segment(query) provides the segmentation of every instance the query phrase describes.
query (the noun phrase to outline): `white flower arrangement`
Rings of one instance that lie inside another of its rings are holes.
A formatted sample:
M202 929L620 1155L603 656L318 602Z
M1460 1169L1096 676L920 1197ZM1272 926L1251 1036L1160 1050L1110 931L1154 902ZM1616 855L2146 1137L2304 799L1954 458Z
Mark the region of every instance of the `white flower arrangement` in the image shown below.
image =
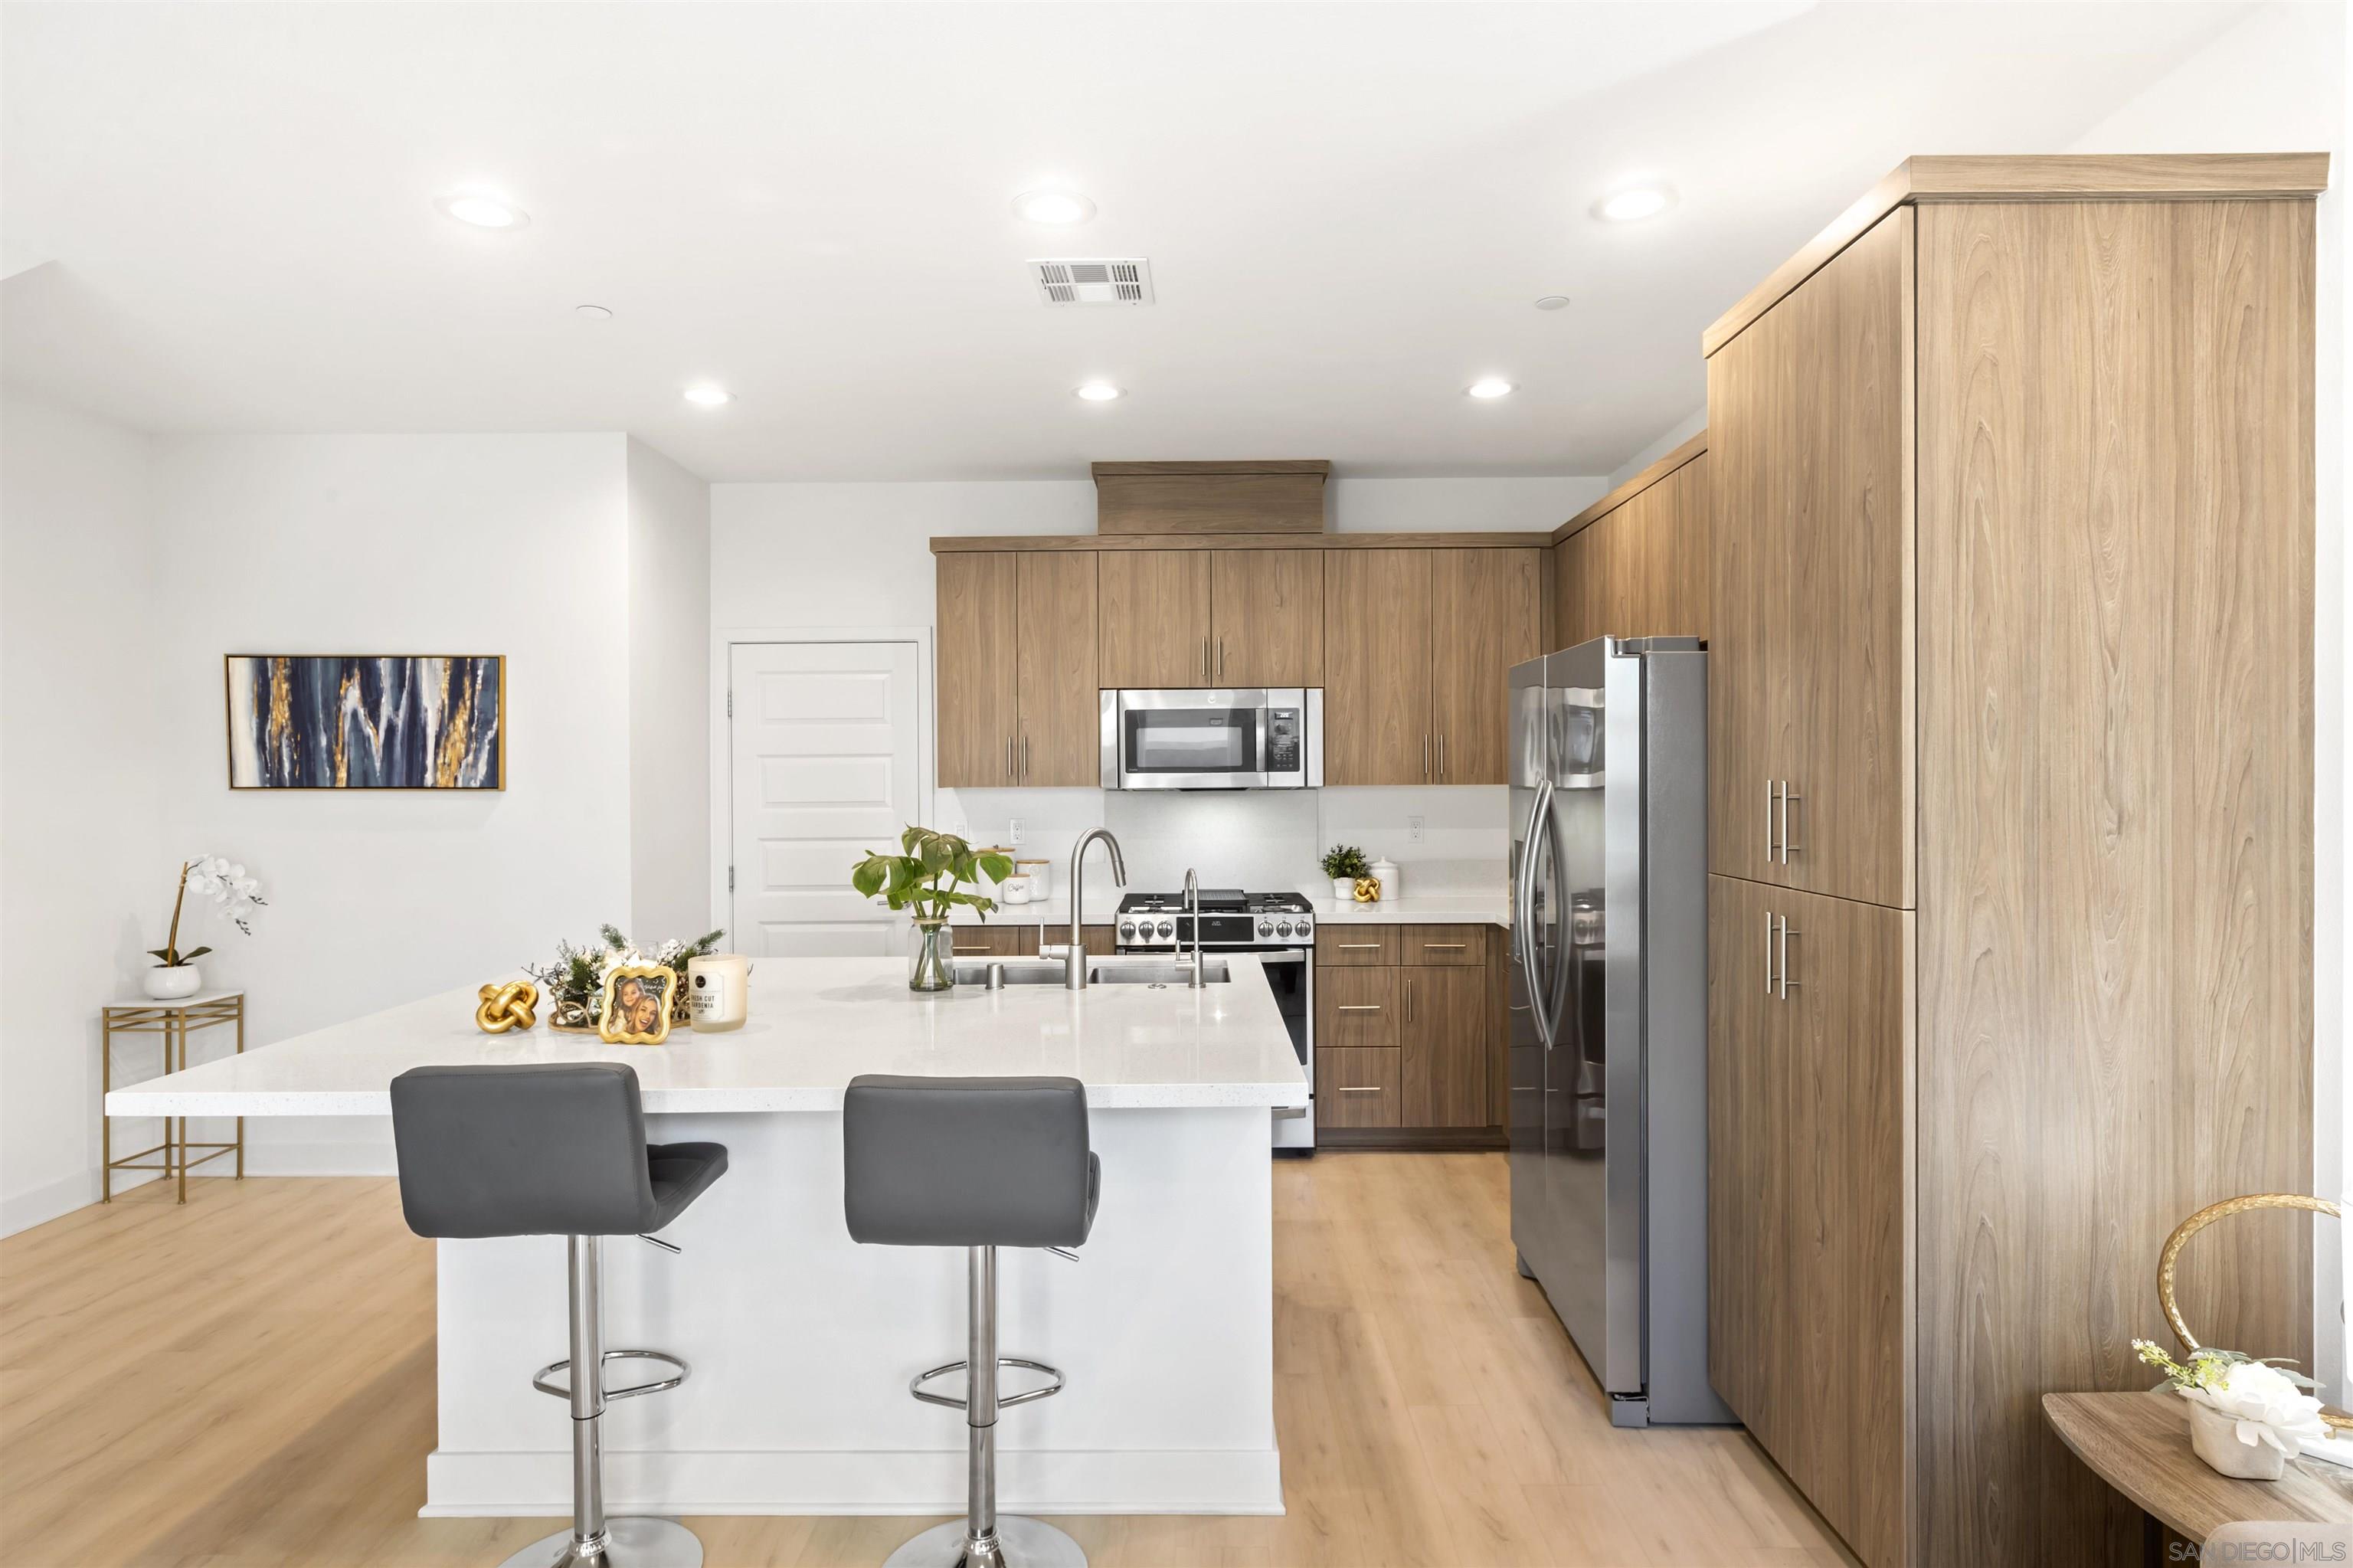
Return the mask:
M2287 1459L2296 1457L2302 1441L2325 1439L2328 1427L2320 1418L2323 1402L2302 1391L2314 1385L2312 1379L2234 1351L2201 1348L2191 1352L2186 1366L2152 1341L2136 1339L2132 1344L2141 1361L2166 1373L2166 1385L2187 1400L2231 1422L2237 1443L2246 1447L2268 1446Z
M199 854L183 863L166 946L150 952L163 968L181 968L213 950L207 946L184 951L178 946L179 928L186 897L191 892L214 901L216 913L228 919L242 935L252 936L251 911L268 904L260 895L259 880L248 874L245 865L216 856Z

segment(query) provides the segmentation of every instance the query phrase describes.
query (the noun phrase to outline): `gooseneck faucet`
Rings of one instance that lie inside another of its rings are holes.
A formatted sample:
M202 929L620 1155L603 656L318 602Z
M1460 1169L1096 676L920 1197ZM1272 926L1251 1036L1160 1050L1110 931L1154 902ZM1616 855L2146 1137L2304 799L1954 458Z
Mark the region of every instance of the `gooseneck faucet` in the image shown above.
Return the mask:
M1185 885L1186 904L1190 912L1192 923L1191 932L1193 947L1191 973L1187 983L1189 989L1204 989L1205 985L1202 959L1201 938L1202 927L1197 871L1189 866L1186 872Z
M1125 886L1124 858L1117 839L1107 828L1096 827L1081 837L1072 850L1070 878L1071 910L1070 942L1065 953L1065 986L1071 991L1086 990L1088 960L1082 928L1083 903L1083 858L1088 845L1100 838L1109 852L1115 885Z

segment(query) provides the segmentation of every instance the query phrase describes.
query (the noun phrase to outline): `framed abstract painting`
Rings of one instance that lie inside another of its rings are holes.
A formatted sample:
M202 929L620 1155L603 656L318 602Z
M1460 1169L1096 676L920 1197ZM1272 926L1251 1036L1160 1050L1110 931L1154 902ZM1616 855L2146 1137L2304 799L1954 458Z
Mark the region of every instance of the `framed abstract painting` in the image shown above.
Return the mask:
M506 786L503 656L230 655L225 661L229 783L235 789L504 789Z

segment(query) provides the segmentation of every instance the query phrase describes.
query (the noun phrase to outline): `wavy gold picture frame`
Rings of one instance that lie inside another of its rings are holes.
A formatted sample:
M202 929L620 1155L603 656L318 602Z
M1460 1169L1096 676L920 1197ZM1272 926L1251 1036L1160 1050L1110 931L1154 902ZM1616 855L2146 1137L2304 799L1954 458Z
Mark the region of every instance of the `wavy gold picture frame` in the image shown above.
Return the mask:
M677 971L664 965L617 966L605 974L598 1034L607 1044L664 1044L670 1030L671 1003L678 991ZM650 1009L650 1029L631 1028L631 1024L646 1022ZM648 980L659 980L659 989L643 985ZM630 989L630 982L638 982L635 991Z

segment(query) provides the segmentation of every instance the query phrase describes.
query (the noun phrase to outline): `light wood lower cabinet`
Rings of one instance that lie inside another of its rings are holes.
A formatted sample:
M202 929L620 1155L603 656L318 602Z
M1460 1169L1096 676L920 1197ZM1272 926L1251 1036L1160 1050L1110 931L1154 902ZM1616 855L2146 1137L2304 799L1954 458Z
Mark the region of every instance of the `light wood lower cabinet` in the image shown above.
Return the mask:
M1318 1119L1340 1127L1387 1127L1405 1129L1408 1141L1445 1142L1447 1136L1497 1127L1492 1082L1500 1022L1488 964L1493 928L1477 925L1354 927L1342 924L1317 931L1316 1042L1319 1052L1395 1054L1397 1095L1378 1107L1386 1120L1365 1120L1368 1109L1325 1099L1327 1081L1318 1080Z
M1710 889L1710 1380L1786 1472L1868 1563L1896 1563L1903 1553L1907 1442L1888 1418L1906 1404L1905 1338L1912 1293L1905 1250L1909 1145L1905 1093L1912 1029L1913 916L1911 913L1715 876Z
M1488 1125L1489 1001L1485 968L1451 962L1400 969L1399 1029L1402 1096L1400 1124L1409 1127L1440 1128L1482 1128Z
M1401 1102L1399 1053L1398 1047L1317 1049L1316 1120L1319 1126L1338 1128L1392 1128L1399 1126Z

